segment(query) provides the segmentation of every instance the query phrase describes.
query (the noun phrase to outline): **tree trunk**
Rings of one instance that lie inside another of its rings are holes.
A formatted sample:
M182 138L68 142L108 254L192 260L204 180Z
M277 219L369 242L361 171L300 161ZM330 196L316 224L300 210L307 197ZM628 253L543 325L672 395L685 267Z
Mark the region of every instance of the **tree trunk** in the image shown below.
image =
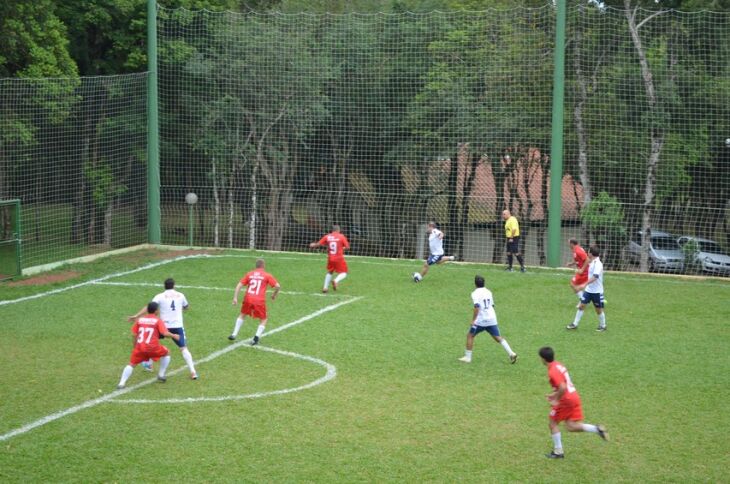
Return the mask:
M650 236L651 232L651 225L655 196L655 188L657 168L664 142L664 131L658 118L657 97L653 77L639 33L639 29L651 18L664 12L655 12L637 24L636 17L638 6L631 9L631 0L624 0L625 14L627 18L630 34L638 55L647 98L651 125L650 132L651 144L650 153L646 165L646 175L642 207L641 221L642 233L642 248L640 256L640 271L644 272L648 270Z

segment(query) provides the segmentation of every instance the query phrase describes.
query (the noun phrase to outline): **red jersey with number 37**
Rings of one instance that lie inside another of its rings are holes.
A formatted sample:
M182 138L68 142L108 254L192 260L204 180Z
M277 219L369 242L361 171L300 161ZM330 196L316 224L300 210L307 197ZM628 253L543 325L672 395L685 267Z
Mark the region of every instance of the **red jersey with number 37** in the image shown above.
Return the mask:
M251 304L258 304L265 303L267 286L275 287L279 282L270 274L261 269L256 269L246 274L240 281L243 285L247 286L244 301Z
M340 232L332 232L322 237L318 243L323 246L327 247L328 260L339 260L344 258L344 249L345 249L350 247L348 239Z
M154 315L147 315L137 319L131 329L132 333L136 335L135 351L143 352L150 351L160 346L159 339L160 335L167 331L166 327L163 321Z
M580 404L580 397L576 389L571 380L567 370L560 362L554 361L548 364L548 375L551 386L556 390L564 382L566 386L566 389L558 404Z

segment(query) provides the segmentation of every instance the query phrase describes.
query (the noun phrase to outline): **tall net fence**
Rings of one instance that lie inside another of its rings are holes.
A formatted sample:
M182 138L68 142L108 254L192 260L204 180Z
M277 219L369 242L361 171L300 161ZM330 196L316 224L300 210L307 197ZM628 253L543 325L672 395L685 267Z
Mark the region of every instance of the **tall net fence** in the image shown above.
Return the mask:
M0 199L21 199L23 266L27 267L146 242L147 207L146 184L146 74L71 79L0 79Z

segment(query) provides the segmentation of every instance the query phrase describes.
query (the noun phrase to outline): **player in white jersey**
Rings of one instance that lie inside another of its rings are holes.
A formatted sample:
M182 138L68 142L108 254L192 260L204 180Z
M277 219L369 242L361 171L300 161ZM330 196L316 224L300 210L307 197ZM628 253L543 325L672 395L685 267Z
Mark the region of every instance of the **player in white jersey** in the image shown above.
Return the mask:
M172 278L168 278L164 282L165 291L156 295L152 300L159 305L160 317L164 322L166 327L170 332L179 336L179 339L174 342L180 349L183 357L189 368L193 380L198 379L192 356L186 345L186 338L183 323L183 312L189 308L188 302L184 294L174 289L175 283ZM135 315L128 318L131 321L133 321L147 310L146 306ZM143 365L146 370L151 371L151 366L152 362L148 361Z
M593 246L589 249L588 256L589 265L588 270L588 278L587 282L577 287L578 290L583 290L583 295L579 304L574 321L565 328L572 330L577 329L585 308L588 303L592 302L598 316L599 324L597 328L598 333L606 330L606 322L604 308L605 303L603 281L603 265L599 257L600 253L597 247Z
M427 273L431 265L443 263L447 261L455 261L455 256L445 256L443 246L444 233L437 228L436 227L436 223L432 221L428 223L427 231L429 239L429 248L430 254L424 263L421 273L417 272L413 274L413 278L414 282L420 282Z
M473 314L469 331L467 335L465 355L458 360L466 363L470 363L472 359L472 353L475 336L481 332L485 331L489 333L495 341L501 344L509 356L509 360L513 364L517 361L518 355L514 353L506 340L500 334L498 326L493 297L491 291L485 288L485 280L481 275L475 275L475 284L476 288L471 295L473 306Z

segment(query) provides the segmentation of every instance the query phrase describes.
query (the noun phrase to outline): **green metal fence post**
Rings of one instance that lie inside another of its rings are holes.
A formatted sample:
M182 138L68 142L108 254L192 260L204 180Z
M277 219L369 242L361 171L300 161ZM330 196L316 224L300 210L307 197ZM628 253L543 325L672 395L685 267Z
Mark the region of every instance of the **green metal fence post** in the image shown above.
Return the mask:
M160 179L159 156L159 135L157 77L157 7L156 0L147 0L148 22L147 36L148 48L148 78L147 109L148 121L147 148L148 158L147 162L148 202L148 242L154 244L161 243Z
M561 266L561 223L562 189L563 139L564 93L565 34L566 26L566 0L557 0L556 27L555 39L552 122L549 205L548 227L547 260L549 266L556 267Z

